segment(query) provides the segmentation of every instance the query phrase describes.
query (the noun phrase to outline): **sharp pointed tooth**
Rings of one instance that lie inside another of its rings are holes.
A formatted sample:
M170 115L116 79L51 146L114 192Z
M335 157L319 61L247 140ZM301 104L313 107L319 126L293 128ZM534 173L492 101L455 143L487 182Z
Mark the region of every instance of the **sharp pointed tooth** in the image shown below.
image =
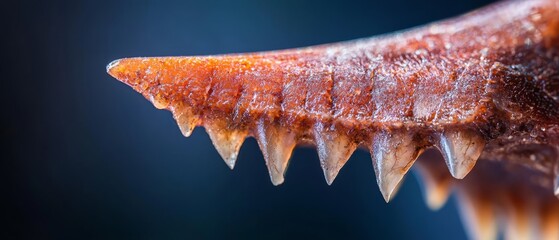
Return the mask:
M357 147L357 144L347 136L339 133L334 130L326 128L322 123L316 123L314 130L315 141L317 146L317 150L326 181L328 185L331 185L341 169L348 160Z
M485 141L481 135L473 131L467 130L447 130L439 136L439 149L442 153L452 176L458 179L464 178L474 166L477 160L481 154L485 145Z
M278 185L284 183L284 176L292 151L296 144L295 134L273 123L269 123L262 119L257 123L257 134L256 139L262 151L273 185Z
M234 130L226 128L227 124L225 122L217 121L205 123L205 127L208 134L214 146L220 155L224 160L231 170L234 168L238 153L247 135L247 131L241 130Z
M464 192L462 188L458 193L459 208L462 221L465 227L470 239L489 240L497 239L498 233L498 225L495 207L489 199L484 199L477 195L471 192Z
M181 132L185 137L189 137L194 129L199 123L200 121L198 117L194 115L191 109L187 107L182 106L182 104L178 104L178 106L173 106L172 109L173 115L179 127Z
M371 155L376 175L377 183L386 202L390 200L393 195L394 191L417 157L420 151L413 140L413 135L407 133L395 132L391 133L383 131L375 135L372 142L371 151Z
M452 178L446 169L446 166L441 162L435 160L439 159L425 159L425 158L418 161L415 165L416 169L421 181L420 182L423 188L424 197L427 204L429 208L433 210L437 210L441 208L446 202L449 196L452 180Z

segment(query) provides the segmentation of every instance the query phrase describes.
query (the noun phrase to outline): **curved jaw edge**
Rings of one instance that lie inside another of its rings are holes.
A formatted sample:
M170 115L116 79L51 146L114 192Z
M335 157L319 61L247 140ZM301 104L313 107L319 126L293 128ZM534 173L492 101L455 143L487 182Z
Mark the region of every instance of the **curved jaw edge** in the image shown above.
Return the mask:
M530 238L557 237L557 210L559 190L559 153L553 162L547 159L540 145L559 146L559 142L549 142L559 137L559 89L554 81L559 74L559 4L556 0L508 1L462 17L391 36L309 48L264 53L199 57L142 58L120 59L107 65L107 72L143 95L157 108L171 110L184 136L189 136L195 126L205 126L213 143L230 168L234 166L238 151L246 135L255 137L263 153L272 183L276 185L282 184L292 150L300 142L315 141L327 183L331 184L358 144L370 148L378 185L385 200L389 201L394 195L399 183L420 152L433 146L439 148L449 170L426 164L421 172L426 184L426 196L429 206L435 209L443 205L452 189L461 193L460 201L466 209L464 218L473 239L493 238L496 234L495 212L510 213L504 235ZM540 219L538 226L528 219ZM480 227L475 223L487 223Z

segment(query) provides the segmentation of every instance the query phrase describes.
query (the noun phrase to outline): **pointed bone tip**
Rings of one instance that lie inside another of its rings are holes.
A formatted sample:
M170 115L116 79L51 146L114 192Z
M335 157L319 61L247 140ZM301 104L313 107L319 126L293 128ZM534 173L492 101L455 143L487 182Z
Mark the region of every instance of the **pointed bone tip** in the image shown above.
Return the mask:
M109 75L118 80L128 85L132 86L135 85L129 81L137 80L135 77L129 76L130 70L141 66L137 65L142 61L143 58L120 58L122 59L117 59L111 62L106 66L106 70Z
M119 80L121 80L119 77L119 73L121 73L123 69L123 64L121 64L121 63L123 59L116 59L109 63L106 67L106 72L111 76Z
M111 61L106 67L107 74L108 73L110 74L112 69L118 65L121 60L122 59L118 59Z

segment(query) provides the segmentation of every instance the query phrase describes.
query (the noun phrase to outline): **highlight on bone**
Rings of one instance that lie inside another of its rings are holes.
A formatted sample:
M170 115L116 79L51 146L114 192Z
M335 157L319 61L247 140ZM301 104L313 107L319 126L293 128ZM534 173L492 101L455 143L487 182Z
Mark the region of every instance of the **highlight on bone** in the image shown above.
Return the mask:
M245 137L254 137L260 147L273 185L282 184L293 149L299 144L315 144L326 183L330 185L358 147L369 148L378 187L387 203L393 197L402 179L419 157L415 168L423 188L426 201L431 209L440 209L452 193L457 193L462 218L471 239L494 239L501 235L508 239L559 239L559 87L559 0L521 0L498 3L470 14L390 35L340 43L280 51L195 57L165 57L127 58L114 61L107 66L108 73L140 93L157 108L170 110L184 136L188 137L196 126L204 126L216 150L232 170Z

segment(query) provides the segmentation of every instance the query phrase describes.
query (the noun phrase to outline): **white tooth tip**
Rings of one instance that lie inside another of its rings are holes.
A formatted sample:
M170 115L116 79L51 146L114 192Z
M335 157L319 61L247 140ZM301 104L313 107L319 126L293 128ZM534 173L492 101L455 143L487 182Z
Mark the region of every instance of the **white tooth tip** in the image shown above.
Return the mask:
M378 183L381 193L382 194L384 199L387 203L393 198L399 187L405 173L400 173L402 174L397 174L386 176L384 177L384 181Z
M274 186L278 186L284 182L284 174L286 170L287 166L282 164L279 159L274 159L278 156L273 156L266 158L268 160L266 160L271 181ZM284 165L282 166L277 166L279 165ZM286 161L289 159L285 160Z
M226 161L226 165L231 169L229 170L234 170L235 162L235 160L231 161Z
M328 186L332 185L332 184L336 177L336 174L331 174L325 173L325 179Z
M485 144L484 138L474 131L462 130L449 130L440 135L440 139L439 148L442 153L452 176L457 179L462 179L471 171L482 152Z
M271 178L272 183L275 187L276 186L283 184L284 180L284 177L282 176L274 176L272 177Z
M237 155L232 155L228 157L225 157L218 151L226 164L231 170L233 170L235 166L237 158Z
M344 164L340 162L341 166L327 166L325 165L337 164L331 162L338 161L338 159L334 159L328 158L326 159L320 159L322 163L323 167L323 171L326 182L329 185L331 185L339 173L339 172ZM344 160L347 161L347 160L348 159ZM329 162L331 163L326 163Z
M183 135L183 136L187 137L191 136L191 135L193 131L194 127L186 125L187 124L182 124L184 125L179 125L180 130Z
M381 193L386 203L389 203L391 199L391 197L392 191L386 190L387 189L383 190L382 189L381 187Z
M182 114L176 118L177 123L181 132L185 137L189 137L192 133L197 124L197 120L193 117L187 116L187 114L185 113L183 114Z

